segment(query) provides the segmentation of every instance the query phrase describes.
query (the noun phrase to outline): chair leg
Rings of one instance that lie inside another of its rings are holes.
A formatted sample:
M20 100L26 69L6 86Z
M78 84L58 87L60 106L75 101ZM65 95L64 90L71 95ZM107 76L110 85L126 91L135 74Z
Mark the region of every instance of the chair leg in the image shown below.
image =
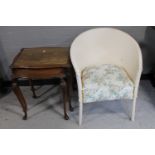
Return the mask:
M132 105L132 112L131 117L131 121L134 121L135 120L135 116L136 104L136 97L134 97Z
M82 123L82 119L83 111L83 104L80 100L79 107L79 125L83 124Z

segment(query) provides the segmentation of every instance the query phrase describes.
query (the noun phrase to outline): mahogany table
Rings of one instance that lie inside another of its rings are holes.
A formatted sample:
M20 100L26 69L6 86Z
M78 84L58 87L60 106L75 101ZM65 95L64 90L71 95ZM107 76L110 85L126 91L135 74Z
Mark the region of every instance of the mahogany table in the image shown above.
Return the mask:
M35 97L36 97L35 91L33 86L32 84L32 80L38 79L42 79L59 78L61 82L60 83L62 90L63 94L64 106L64 117L67 121L69 118L67 114L67 108L68 104L67 104L69 101L69 107L72 112L73 109L71 105L71 101L70 97L72 86L72 69L69 56L69 48L59 47L42 47L40 48L26 48L22 49L16 57L15 57L11 66L12 74L12 86L13 90L19 101L22 107L24 114L24 115L23 119L26 120L27 118L27 104L25 99L18 85L18 79L20 78L24 78L29 79L34 98Z

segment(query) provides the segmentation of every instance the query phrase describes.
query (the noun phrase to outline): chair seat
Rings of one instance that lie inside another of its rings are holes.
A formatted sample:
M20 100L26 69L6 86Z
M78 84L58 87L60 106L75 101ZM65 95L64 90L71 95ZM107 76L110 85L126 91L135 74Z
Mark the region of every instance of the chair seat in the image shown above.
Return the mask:
M106 100L126 99L133 99L133 95L134 85L132 81L129 77L126 71L122 68L115 65L109 64L105 64L103 65L86 67L82 72L82 79L83 89L82 87L83 95L83 102L94 102Z

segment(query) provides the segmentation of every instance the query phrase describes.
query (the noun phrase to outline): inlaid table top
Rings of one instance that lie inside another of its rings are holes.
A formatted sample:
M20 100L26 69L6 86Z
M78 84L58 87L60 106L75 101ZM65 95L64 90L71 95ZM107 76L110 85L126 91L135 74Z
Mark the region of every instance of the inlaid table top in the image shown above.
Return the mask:
M15 58L11 66L11 68L43 68L60 67L67 67L69 64L69 48L63 47L42 47L40 48L24 48Z

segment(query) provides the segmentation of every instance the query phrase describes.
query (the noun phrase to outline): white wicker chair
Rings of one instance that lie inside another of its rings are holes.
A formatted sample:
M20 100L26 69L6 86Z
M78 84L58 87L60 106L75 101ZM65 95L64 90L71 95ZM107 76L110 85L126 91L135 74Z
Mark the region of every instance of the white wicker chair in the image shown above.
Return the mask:
M78 85L79 105L79 124L80 126L82 122L83 104L84 101L83 96L82 71L86 67L94 65L108 64L112 64L123 67L127 72L129 76L133 82L134 86L133 97L131 120L134 121L135 115L136 101L138 90L140 78L142 70L142 58L141 51L138 44L137 43L131 36L126 33L116 29L112 28L97 28L86 31L76 37L71 46L70 52L71 58L72 63L75 70Z

